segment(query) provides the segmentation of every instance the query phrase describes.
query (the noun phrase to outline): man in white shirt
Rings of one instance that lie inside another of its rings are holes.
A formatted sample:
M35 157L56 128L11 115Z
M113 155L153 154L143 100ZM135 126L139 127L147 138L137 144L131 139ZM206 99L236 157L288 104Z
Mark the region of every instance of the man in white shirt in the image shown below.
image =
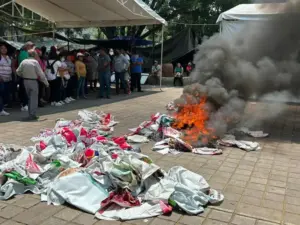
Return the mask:
M28 59L24 59L17 69L17 75L24 79L24 83L25 89L29 99L29 108L28 106L29 117L25 119L28 120L38 120L39 117L36 114L36 113L38 106L38 92L39 90L38 85L38 81L40 81L45 84L46 88L47 86L48 88L49 84L44 73L41 68L38 62L35 58L37 53L33 50L29 50L31 51L28 51L29 57Z

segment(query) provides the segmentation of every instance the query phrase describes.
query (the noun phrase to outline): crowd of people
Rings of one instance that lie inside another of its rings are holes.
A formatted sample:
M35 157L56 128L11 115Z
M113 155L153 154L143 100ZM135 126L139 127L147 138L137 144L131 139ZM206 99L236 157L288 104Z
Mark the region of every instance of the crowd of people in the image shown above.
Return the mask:
M4 45L0 45L0 116L9 116L7 109L11 107L13 102L20 101L21 111L28 111L29 116L25 120L38 120L37 107L44 107L47 103L57 108L75 101L80 98L86 99L89 92L95 92L99 82L100 86L97 98L110 98L111 74L115 73L116 94L120 94L120 90L124 90L124 94L129 94L134 91L142 92L141 85L141 78L143 58L134 52L132 54L122 49L118 49L114 50L114 54L108 54L106 49L102 48L98 51L77 51L79 52L58 51L53 45L48 52L46 47L36 48L33 42L27 42L22 49L11 56L8 55L7 47Z

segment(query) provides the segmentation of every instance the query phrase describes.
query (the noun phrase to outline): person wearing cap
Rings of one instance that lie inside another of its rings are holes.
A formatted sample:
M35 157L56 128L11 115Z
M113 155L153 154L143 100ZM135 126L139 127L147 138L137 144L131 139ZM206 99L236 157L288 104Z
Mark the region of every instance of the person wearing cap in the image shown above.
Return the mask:
M85 94L85 85L86 75L87 73L86 66L83 61L84 59L84 53L83 55L80 51L78 54L77 52L77 60L75 63L75 71L77 75L78 79L78 85L77 94L77 98L79 98L81 96L86 99L87 98Z
M20 78L19 85L19 95L21 99L21 111L28 111L28 98L27 93L24 86L24 82L22 78ZM25 43L25 44L22 48L18 56L18 64L19 66L22 62L24 60L29 58L28 51L34 48L34 43L30 41L29 41Z
M161 66L159 65L157 60L155 60L151 70L151 76L149 78L148 83L152 85L158 85L160 76L161 76Z
M37 53L33 50L29 50L28 53L29 58L28 59L24 59L17 69L17 75L23 78L26 91L29 98L29 109L28 107L29 117L25 120L38 120L38 116L36 114L38 106L38 92L39 90L38 85L38 81L40 81L45 84L46 87L50 86L49 85L45 75L36 59L36 55Z
M98 69L99 75L100 89L99 98L103 98L104 96L104 92L106 92L106 97L109 98L110 98L110 87L111 69L111 59L107 53L106 54L105 49L101 48L103 49L100 49L100 54L98 58Z

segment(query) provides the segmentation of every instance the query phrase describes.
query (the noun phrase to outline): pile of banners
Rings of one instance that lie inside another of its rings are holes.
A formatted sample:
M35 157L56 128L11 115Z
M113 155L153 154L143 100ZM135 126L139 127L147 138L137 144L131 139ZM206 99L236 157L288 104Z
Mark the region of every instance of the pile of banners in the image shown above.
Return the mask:
M207 204L216 204L223 201L224 196L211 188L203 177L177 165L166 173L147 156L141 153L138 148L134 147L129 143L145 143L149 138L160 139L159 135L166 135L173 119L165 115L157 114L149 121L137 128L133 129L129 135L120 137L112 137L114 127L117 123L111 115L100 112L92 112L84 110L79 112L79 120L69 121L60 118L53 129L42 130L38 136L31 139L36 145L28 147L0 144L0 200L6 200L16 195L30 192L41 195L41 200L54 205L68 203L86 212L93 214L99 219L110 220L127 220L147 218L169 213L173 210L178 210L193 215L201 213ZM174 145L182 144L175 141ZM172 139L177 140L175 135Z
M250 141L236 140L235 136L231 134L226 135L215 143L215 147L194 147L189 144L182 139L183 135L181 132L175 129L171 126L174 121L173 117L163 114L158 113L150 118L151 120L142 122L137 128L130 129L131 133L127 137L135 137L134 139L139 139L141 140L140 136L156 141L156 142L152 150L164 155L167 154L172 154L176 155L182 152L188 152L197 154L202 155L218 155L224 153L220 146L231 147L236 147L246 151L255 151L260 149L259 143ZM259 138L267 137L269 135L261 131L251 131L247 128L241 128L230 131L233 133L237 132L249 135L249 136Z

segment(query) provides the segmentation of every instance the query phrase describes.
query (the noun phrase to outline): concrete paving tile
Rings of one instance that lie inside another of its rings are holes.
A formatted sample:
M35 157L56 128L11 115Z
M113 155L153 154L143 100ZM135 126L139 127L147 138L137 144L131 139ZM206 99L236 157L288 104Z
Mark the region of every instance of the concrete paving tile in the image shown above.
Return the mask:
M40 199L37 199L33 197L30 196L32 195L24 195L24 197L14 202L13 205L18 206L24 208L29 208L39 203L40 203Z
M205 220L203 224L204 225L228 225L230 224L225 222L209 219L207 220Z
M272 180L268 180L268 185L274 186L277 187L285 188L287 184L288 183L280 181Z
M266 191L272 193L284 195L286 190L285 188L275 187L276 186L267 185Z
M204 218L196 216L190 216L186 215L184 216L180 219L179 223L182 224L188 225L197 224L201 225L203 223L204 219Z
M299 214L285 213L284 217L284 221L285 225L298 225L300 220L300 216Z
M122 224L123 225L123 223L119 221L109 221L101 220L92 225L121 225ZM127 223L128 225L131 224L130 221Z
M282 215L282 211L275 210L246 204L244 203L240 203L237 208L236 213L240 215L252 217L258 219L260 219L272 222L279 223L281 222Z
M299 214L300 212L300 206L298 205L296 205L286 204L285 208L285 212L286 211L290 213Z
M238 194L242 194L244 192L244 188L231 185L228 185L225 189L224 191Z
M257 198L262 198L264 194L264 192L262 191L257 191L259 190L254 191L251 189L247 189L247 187L244 191L243 195L249 196Z
M247 181L238 180L234 179L231 179L228 183L228 185L230 185L244 188L245 186L246 188L247 182Z
M211 209L207 207L208 208L205 208L204 212L201 213L197 216L205 218L208 217L208 216L212 210L213 209Z
M218 169L218 171L231 173L235 171L235 168L232 167L222 166Z
M209 218L213 220L216 220L224 222L229 222L232 216L232 213L225 212L216 210L211 210L213 211L209 214Z
M235 201L239 201L242 195L240 194L238 194L230 192L224 192L224 196L225 195L227 200Z
M288 189L287 188L286 195L292 197L296 197L300 198L300 190L296 190Z
M264 221L260 220L256 222L258 223L255 225L277 225L279 224L275 223Z
M235 174L243 175L248 176L250 176L252 172L252 171L240 169L237 169L235 172Z
M267 186L262 184L252 183L251 182L247 184L247 188L250 189L255 190L264 191L266 187Z
M0 201L0 210L6 207L8 204L7 205L4 201Z
M62 220L57 218L51 217L45 220L45 221L40 224L41 225L66 225L67 221Z
M162 215L158 217L164 220L169 220L174 222L178 222L182 216L182 214L175 212L173 212L169 215Z
M11 205L6 206L5 208L1 209L0 213L0 217L7 219L9 219L15 216L24 211L24 209L20 207Z
M3 223L0 224L2 225L25 225L23 224L12 220L8 220Z
M67 221L71 221L82 213L82 212L76 209L73 209L68 207L66 208L65 208L60 211L54 215L57 218Z
M263 184L263 185L267 184L267 181L269 180L266 179L254 177L251 177L250 182L259 184Z
M285 202L288 204L296 205L300 206L300 198L287 196L285 198Z
M133 220L127 221L128 224L135 225L147 225L152 223L152 221L156 218L149 218L145 219ZM121 224L123 225L123 223Z
M237 201L234 201L226 199L221 203L223 204L216 206L212 206L214 205L209 206L209 208L214 209L221 211L229 212L232 213L234 212L236 208L238 203Z
M235 225L255 225L256 220L252 218L242 216L236 215L235 215L231 223Z
M6 219L1 217L0 218L0 224L4 222L5 220L6 222Z
M252 205L260 206L261 204L261 199L259 198L257 198L249 196L242 196L241 200L239 200L243 203L249 204Z
M40 203L36 205L27 210L20 213L12 219L19 222L28 224L33 225L39 225L44 221L55 214L59 211L63 209L63 206L50 206L45 203Z
M262 206L268 208L272 209L281 210L282 212L283 208L283 204L282 202L278 202L270 200L263 200L262 202Z
M152 221L151 225L175 225L176 223L172 221L166 220L164 220L160 218L156 218Z

